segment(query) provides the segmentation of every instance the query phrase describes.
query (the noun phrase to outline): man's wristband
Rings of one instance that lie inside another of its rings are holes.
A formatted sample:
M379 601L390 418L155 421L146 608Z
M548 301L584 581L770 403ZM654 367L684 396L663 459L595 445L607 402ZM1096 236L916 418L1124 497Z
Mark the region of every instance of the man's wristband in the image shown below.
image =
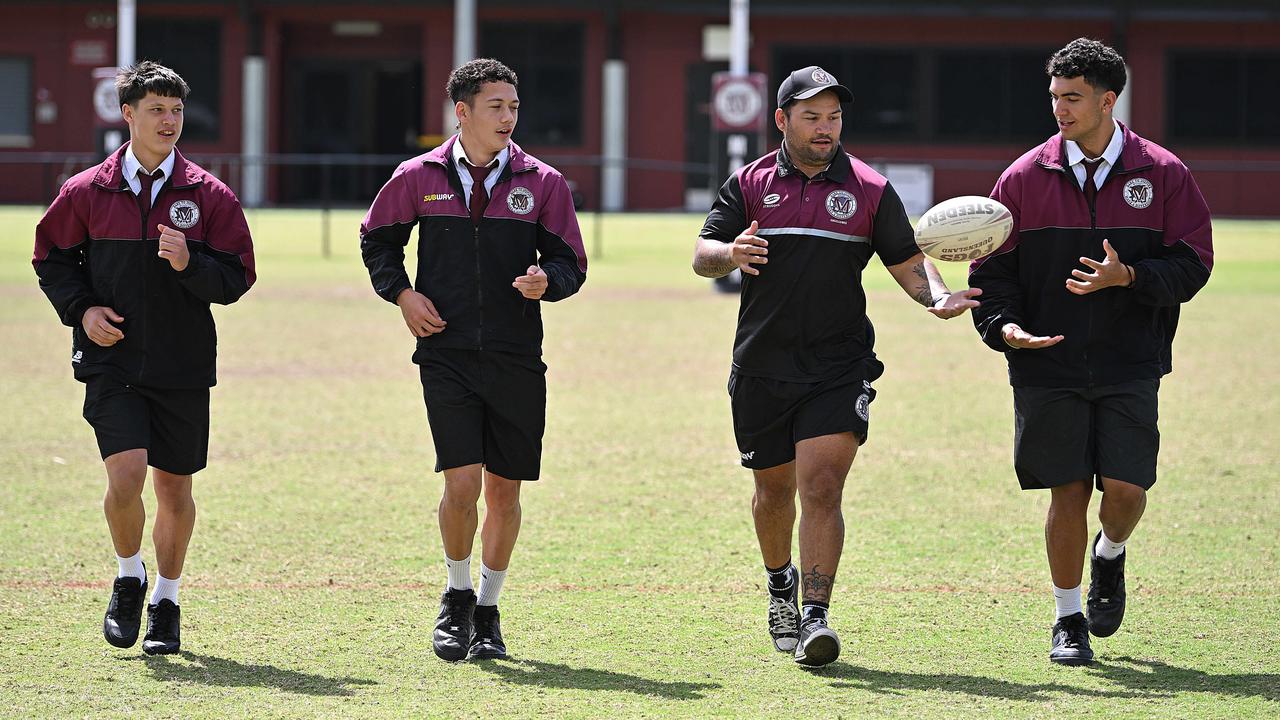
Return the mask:
M1132 288L1136 281L1136 272L1134 268L1130 265L1125 264L1125 267L1129 275L1129 283L1124 287L1128 288Z

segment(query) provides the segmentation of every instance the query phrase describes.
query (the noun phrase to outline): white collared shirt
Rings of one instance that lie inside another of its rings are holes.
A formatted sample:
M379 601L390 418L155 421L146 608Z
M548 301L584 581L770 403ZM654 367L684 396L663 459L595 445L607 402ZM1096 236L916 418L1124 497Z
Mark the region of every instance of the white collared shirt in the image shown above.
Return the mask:
M1110 142L1103 152L1094 176L1095 187L1101 188L1112 167L1117 163L1123 148L1123 132L1117 122L1113 119L1114 130ZM1087 176L1084 164L1085 156L1077 142L1066 139L1065 143L1068 162L1075 175L1078 185L1083 188Z
M137 196L141 191L141 182L137 176L140 171L145 171L133 151L132 144L126 149L123 160L123 175L132 192ZM163 176L157 177L151 188L152 197L150 199L153 204L164 182L172 176L175 160L175 151L171 150L167 157L162 161L157 169Z
M474 181L467 167L474 167L466 157L459 134L453 145L452 154L459 174L464 196L464 201L469 208L471 191ZM492 196L492 191L498 179L510 156L510 146L508 145L501 150L487 166L491 169L484 183L487 194Z

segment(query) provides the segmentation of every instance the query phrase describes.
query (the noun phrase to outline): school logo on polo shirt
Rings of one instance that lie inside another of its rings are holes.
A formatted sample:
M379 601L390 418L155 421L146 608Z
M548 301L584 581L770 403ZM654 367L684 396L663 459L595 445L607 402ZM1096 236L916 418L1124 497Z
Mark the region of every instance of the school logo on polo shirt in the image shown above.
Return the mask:
M835 190L828 195L826 201L826 208L829 214L834 218L838 220L847 220L855 214L857 207L857 203L855 197L850 193L844 190Z
M510 191L506 200L508 208L514 213L521 215L529 214L534 208L534 197L532 192L526 188L518 186Z
M193 201L183 199L175 202L170 206L169 213L170 220L176 228L188 229L194 226L200 220L200 212L198 207Z
M1136 209L1145 209L1153 203L1153 184L1145 178L1134 178L1125 183L1123 190L1123 196L1127 204Z

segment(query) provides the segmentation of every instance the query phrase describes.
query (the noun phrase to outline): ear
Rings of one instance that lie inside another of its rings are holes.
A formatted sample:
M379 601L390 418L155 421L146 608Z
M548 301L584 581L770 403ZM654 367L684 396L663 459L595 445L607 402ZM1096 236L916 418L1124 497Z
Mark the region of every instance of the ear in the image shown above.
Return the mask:
M786 121L787 117L785 111L781 108L777 108L775 111L775 123L778 130L785 133Z
M469 119L470 108L466 103L462 101L455 102L455 116L460 124L465 119Z
M1102 110L1105 112L1109 112L1113 111L1118 98L1117 94L1113 91L1109 91L1104 94L1102 104Z
M127 103L121 104L121 111L122 117L127 124L131 124L133 121L133 113L134 115L133 107Z

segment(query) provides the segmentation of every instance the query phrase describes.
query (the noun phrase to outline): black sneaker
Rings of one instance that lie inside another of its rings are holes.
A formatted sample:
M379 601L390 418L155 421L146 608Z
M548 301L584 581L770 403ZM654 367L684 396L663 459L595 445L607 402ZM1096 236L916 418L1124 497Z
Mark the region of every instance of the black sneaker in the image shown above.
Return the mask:
M472 660L487 659L503 659L507 658L506 648L501 633L499 612L497 606L481 606L477 605L474 612L474 623L468 658Z
M461 590L449 588L441 597L440 611L433 634L433 649L436 655L444 660L452 662L464 660L467 656L472 636L473 614L476 602L476 596L473 590Z
M143 579L131 577L117 577L114 582L112 592L103 622L103 633L107 643L119 648L130 648L136 643L140 631L141 617L147 589L147 582Z
M1126 596L1124 570L1127 549L1114 559L1106 559L1096 556L1096 547L1099 537L1096 535L1090 549L1091 582L1087 598L1087 608L1090 632L1097 637L1107 637L1115 633L1122 623L1126 604Z
M147 605L148 627L143 643L142 650L149 655L160 655L177 654L180 649L180 606L167 599L162 599L159 603Z
M1089 645L1089 622L1081 612L1057 619L1053 627L1050 660L1055 663L1074 666L1093 663L1094 654Z
M825 619L811 618L801 624L794 657L795 662L804 666L817 667L826 665L836 660L840 653L840 642L836 633L827 626Z
M771 587L769 591L768 626L775 649L781 652L793 653L799 638L798 621L801 614L798 601L799 583L798 571L792 565L788 572L792 582L790 590L786 596L779 597Z

